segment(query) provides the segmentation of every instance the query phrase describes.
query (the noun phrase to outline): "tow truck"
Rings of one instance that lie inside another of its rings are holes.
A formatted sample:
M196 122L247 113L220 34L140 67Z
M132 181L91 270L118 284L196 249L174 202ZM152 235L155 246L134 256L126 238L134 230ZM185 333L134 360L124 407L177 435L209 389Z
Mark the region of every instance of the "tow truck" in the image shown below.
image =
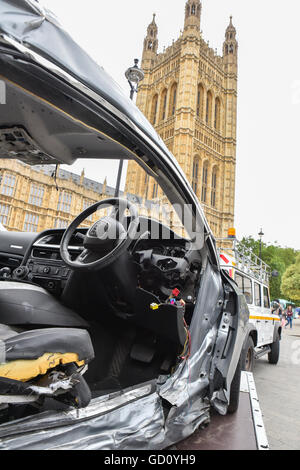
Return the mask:
M264 425L262 412L260 406L255 384L254 377L252 372L243 371L241 377L241 381L239 397L239 405L238 409L235 413L222 416L212 413L210 422L204 424L190 437L174 446L173 450L187 451L200 450L251 450L264 451L270 449L267 434Z

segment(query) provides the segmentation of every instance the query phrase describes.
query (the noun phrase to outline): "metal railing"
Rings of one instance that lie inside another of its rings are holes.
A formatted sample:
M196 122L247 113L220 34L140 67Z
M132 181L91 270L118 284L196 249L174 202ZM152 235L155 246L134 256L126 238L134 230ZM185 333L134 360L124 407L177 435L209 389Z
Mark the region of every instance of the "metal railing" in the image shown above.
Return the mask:
M226 254L235 259L233 260L236 264L235 268L239 269L241 271L254 277L258 280L262 282L268 283L271 275L271 268L248 247L244 245L235 238L219 238L221 239L216 239L219 256L221 253Z

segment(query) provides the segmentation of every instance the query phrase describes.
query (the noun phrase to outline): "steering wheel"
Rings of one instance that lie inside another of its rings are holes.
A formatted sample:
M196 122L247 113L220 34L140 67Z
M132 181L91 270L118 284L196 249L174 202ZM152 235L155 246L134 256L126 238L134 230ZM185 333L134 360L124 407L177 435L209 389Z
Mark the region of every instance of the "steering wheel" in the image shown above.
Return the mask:
M74 270L98 270L109 265L125 252L134 238L138 230L139 220L138 210L136 206L129 201L121 198L113 198L100 201L86 209L78 215L66 230L62 238L60 246L60 252L62 259L67 266ZM100 219L90 227L83 241L83 250L76 260L72 260L68 251L68 246L72 236L80 224L88 217L98 210L108 207L113 205L113 209L109 216L104 217ZM129 212L129 222L127 230L124 225L128 217L124 215L127 208Z

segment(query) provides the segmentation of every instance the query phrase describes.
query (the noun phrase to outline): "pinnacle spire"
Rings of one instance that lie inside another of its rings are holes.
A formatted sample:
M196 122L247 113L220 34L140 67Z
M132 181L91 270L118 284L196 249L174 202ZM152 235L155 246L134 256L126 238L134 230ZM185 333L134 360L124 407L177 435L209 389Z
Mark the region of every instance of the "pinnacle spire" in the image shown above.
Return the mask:
M190 29L194 29L198 31L200 31L200 25L201 15L202 5L201 0L188 0L186 1L185 10L185 23L184 28L185 30Z
M151 53L157 53L158 45L158 41L157 37L158 33L158 28L155 20L156 16L156 13L153 13L153 18L147 29L147 33L146 37L144 41L144 55L146 51Z
M231 15L230 17L230 21L225 33L225 41L223 47L223 53L224 57L226 56L235 55L236 57L238 48L238 43L236 37L236 29L234 26L232 21L233 17Z
M226 34L228 32L232 32L236 33L236 29L233 24L232 21L233 17L231 14L230 18L230 22L229 25L226 30Z

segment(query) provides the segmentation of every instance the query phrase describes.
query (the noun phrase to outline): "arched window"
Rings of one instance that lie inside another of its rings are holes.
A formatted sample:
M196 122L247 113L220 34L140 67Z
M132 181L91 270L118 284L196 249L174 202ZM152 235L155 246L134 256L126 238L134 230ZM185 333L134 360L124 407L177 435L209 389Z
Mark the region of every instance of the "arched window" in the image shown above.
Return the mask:
M203 167L202 180L202 186L201 201L204 203L206 203L207 199L207 193L208 175L208 167L207 163L204 163Z
M153 42L151 41L149 41L148 45L148 49L151 50L153 45Z
M169 115L170 116L174 116L175 114L176 109L177 91L177 85L178 84L174 83L171 89L170 98Z
M198 118L202 119L203 113L203 104L204 90L202 85L198 85L197 94L197 100L196 113Z
M161 96L160 116L160 120L164 120L166 118L166 114L167 98L167 89L164 89Z
M196 7L194 3L191 8L191 15L195 15L196 13Z
M151 113L150 119L152 124L155 125L157 117L157 113L158 99L158 95L156 94L153 98L152 100Z
M216 201L217 183L217 168L214 168L212 173L211 190L211 205L212 207L216 207Z
M211 125L212 106L212 94L209 90L207 94L206 111L206 123L209 125Z
M197 196L198 185L199 179L199 158L197 157L195 157L193 164L192 184L193 191L194 191Z
M221 110L221 106L220 99L218 98L216 98L215 105L215 111L214 126L217 131L220 131L220 126Z

